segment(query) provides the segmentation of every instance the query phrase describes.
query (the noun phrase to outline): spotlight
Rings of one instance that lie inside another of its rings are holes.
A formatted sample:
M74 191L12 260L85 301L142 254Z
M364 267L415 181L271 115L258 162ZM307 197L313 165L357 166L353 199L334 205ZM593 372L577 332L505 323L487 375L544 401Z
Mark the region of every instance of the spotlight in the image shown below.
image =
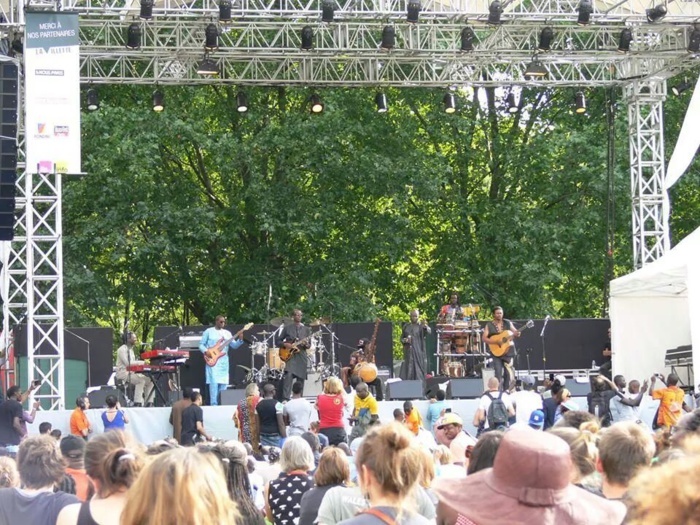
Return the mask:
M667 9L665 5L659 4L652 8L646 10L646 15L648 22L653 23L658 21L664 18L667 13Z
M448 92L443 96L443 100L444 110L446 114L452 114L456 112L456 99L454 93Z
M244 113L248 111L248 103L247 96L243 91L239 91L236 97L237 103L237 111L240 113Z
M680 95L691 87L691 84L686 80L685 80L680 83L671 87L671 89L672 93L676 96L680 96Z
M395 30L393 26L385 26L382 31L382 37L381 42L380 49L385 50L392 50L395 46Z
M524 74L525 78L532 79L542 78L548 76L548 71L538 60L534 60L527 65Z
M129 25L127 32L127 39L126 48L132 50L139 49L141 45L141 36L142 34L140 25L137 23L133 23Z
M99 109L99 99L98 94L96 90L90 87L87 92L87 103L86 108L87 106L88 111L95 111Z
M542 51L549 51L551 48L551 43L553 39L554 35L554 30L550 27L544 27L540 33L539 38L539 42L538 49Z
M407 7L407 22L412 23L417 23L419 19L419 14L421 10L421 4L419 0L410 0Z
M216 61L206 57L199 62L197 69L197 74L204 76L215 76L219 74L219 70Z
M488 18L487 23L491 25L499 25L501 22L500 18L503 10L500 0L494 0L489 7L489 14Z
M629 52L632 39L632 31L628 28L624 28L620 33L618 49L618 53L625 53Z
M324 105L319 95L317 94L312 94L310 98L311 106L311 112L317 114L321 114L324 110Z
M467 26L468 27L463 28L461 32L461 43L460 50L463 52L473 51L474 47L473 40L474 42L475 34L471 27Z
M205 38L204 49L208 51L213 51L219 48L218 42L219 34L218 29L216 25L212 23L207 25L205 32Z
M152 95L153 105L153 111L158 112L162 112L164 109L164 96L162 92L158 90L155 90Z
M576 107L575 112L578 114L582 114L586 112L586 103L584 94L581 90L575 94L575 103Z
M223 23L227 23L232 21L232 4L231 0L220 0L219 5L219 21Z
M301 31L301 50L310 50L314 48L313 41L314 37L313 30L310 26L305 26Z
M507 109L509 113L517 113L518 111L518 106L516 100L515 94L511 91L507 96L506 100L508 105Z
M325 0L322 4L322 21L327 23L331 23L334 21L335 1L333 0Z
M692 32L689 41L687 50L691 53L697 53L700 49L700 29L697 27L695 27Z
M591 0L581 0L578 6L578 18L577 23L582 26L590 24L590 18L593 11L593 6Z
M375 101L377 108L377 113L386 113L388 110L388 104L386 95L382 92L378 92L375 97Z
M140 13L139 17L144 20L151 20L153 17L153 12L154 0L141 0Z

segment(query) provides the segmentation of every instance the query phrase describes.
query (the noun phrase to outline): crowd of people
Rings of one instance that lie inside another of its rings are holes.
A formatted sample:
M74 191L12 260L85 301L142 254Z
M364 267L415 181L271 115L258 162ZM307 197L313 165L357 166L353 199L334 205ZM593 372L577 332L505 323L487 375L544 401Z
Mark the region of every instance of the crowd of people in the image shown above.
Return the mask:
M552 378L540 392L534 377L525 376L517 388L502 389L496 377L490 380L474 414L458 414L441 389L432 395L426 415L408 400L390 421L380 421L378 403L365 382L356 384L352 397L346 394L341 379L330 377L314 403L303 397L299 383L292 384L290 401L280 403L274 385L249 385L232 418L241 439L223 442L213 439L204 426L200 392L190 391L172 407L173 436L145 446L134 441L127 431L128 419L116 400L109 399L102 417L106 432L94 434L84 413L89 406L86 398L79 398L71 418L71 434L55 438L49 425L41 424L39 435L28 435L20 388L10 388L0 410L0 525L19 523L57 525L158 524L395 525L484 525L512 523L553 524L673 524L698 522L696 508L700 502L694 469L700 466L700 411L685 405L677 377L671 374L661 387L656 376L641 384L621 377L594 379L587 407L573 405L563 377ZM660 402L652 429L640 421L640 400L647 394ZM467 416L478 429L477 435L468 434L463 425Z

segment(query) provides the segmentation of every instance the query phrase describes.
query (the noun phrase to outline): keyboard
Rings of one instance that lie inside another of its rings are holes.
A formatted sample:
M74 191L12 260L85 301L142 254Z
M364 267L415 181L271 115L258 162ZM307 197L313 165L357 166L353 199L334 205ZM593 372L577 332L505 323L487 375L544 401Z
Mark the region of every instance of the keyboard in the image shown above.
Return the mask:
M142 364L133 364L127 367L127 372L142 373L146 374L153 373L169 373L177 371L177 366L173 365L164 365Z
M183 350L154 349L145 352L141 354L141 359L160 359L166 361L172 359L188 358L190 354L190 350Z

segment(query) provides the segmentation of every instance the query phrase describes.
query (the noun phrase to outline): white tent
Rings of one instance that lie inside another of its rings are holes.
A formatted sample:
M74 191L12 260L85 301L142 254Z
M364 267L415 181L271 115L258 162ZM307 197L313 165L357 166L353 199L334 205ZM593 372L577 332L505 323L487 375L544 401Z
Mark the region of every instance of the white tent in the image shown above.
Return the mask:
M664 359L666 350L682 345L693 344L693 361L696 367L700 367L700 227L659 259L632 273L612 281L610 292L610 314L612 330L613 368L615 374L622 373L629 379L634 378L639 379L648 378L652 373L665 373ZM680 378L685 382L687 375L679 369ZM697 384L691 374L690 379L693 385Z

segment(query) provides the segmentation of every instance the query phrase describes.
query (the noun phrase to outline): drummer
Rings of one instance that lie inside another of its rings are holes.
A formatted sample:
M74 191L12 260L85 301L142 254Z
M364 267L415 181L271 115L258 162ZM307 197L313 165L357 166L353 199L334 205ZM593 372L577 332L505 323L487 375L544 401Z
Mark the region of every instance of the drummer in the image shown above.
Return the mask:
M459 297L457 293L453 292L450 297L450 302L444 305L440 310L438 317L441 322L451 323L457 320L462 320L464 316L462 308L459 302Z
M352 374L358 364L366 360L365 353L365 349L369 346L371 341L366 338L361 338L357 344L357 349L351 354L348 366L341 368L341 378L345 387L347 388L351 387L354 388L362 381L358 374ZM373 381L365 383L369 386L375 387L375 397L377 401L382 401L384 397L382 383L381 379L377 376Z

